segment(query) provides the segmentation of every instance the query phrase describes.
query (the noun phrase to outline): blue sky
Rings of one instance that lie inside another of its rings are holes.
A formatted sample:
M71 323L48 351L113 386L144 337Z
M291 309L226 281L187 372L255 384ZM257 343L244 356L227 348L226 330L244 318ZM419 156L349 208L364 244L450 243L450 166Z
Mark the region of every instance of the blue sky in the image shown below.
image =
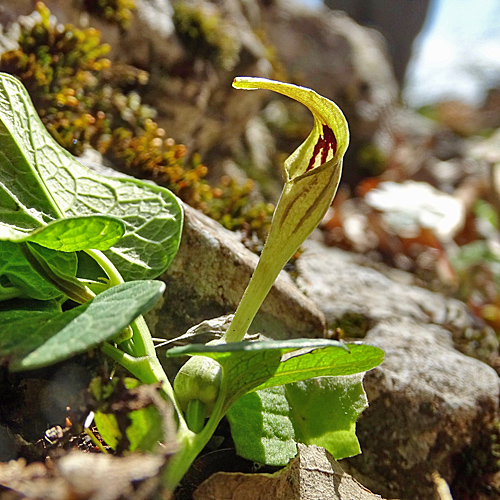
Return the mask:
M419 105L445 98L457 98L473 103L479 103L484 95L484 91L488 86L500 84L500 0L434 0L435 4L427 23L415 46L415 55L407 75L407 87L404 95L411 104Z
M434 0L426 24L414 47L414 56L407 75L407 84L403 96L408 103L416 106L447 98L457 98L472 103L479 103L484 95L484 89L490 85L500 84L500 0ZM321 0L301 0L312 6L321 4Z

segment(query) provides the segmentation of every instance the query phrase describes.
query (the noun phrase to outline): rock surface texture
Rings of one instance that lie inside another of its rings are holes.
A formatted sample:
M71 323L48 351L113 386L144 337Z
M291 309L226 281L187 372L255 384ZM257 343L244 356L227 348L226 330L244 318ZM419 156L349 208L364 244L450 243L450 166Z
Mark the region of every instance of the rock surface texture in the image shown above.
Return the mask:
M256 498L266 500L382 500L380 496L372 493L361 485L341 468L331 455L322 448L299 444L297 455L286 468L274 474L215 473L194 492L193 500L221 500L225 499L252 500Z
M235 311L257 262L258 258L243 246L236 235L224 229L217 223L185 205L185 222L180 249L174 261L162 278L167 285L162 307L156 312L157 317L156 332L162 336L177 336L191 326L203 320ZM297 337L322 337L325 330L324 316L317 306L308 298L301 293L287 274L282 272L262 306L254 322L252 329L274 339L283 339Z
M341 463L367 487L389 498L422 499L432 498L434 487L431 476L436 471L450 483L455 479L457 457L466 450L479 450L498 417L499 378L496 372L484 362L462 354L457 348L467 351L467 337L486 362L490 361L499 347L494 334L488 329L477 328L462 303L419 288L394 282L377 271L356 264L354 256L336 249L328 249L315 242L308 242L306 251L299 260L299 286L323 310L330 326L342 325L348 337L352 332L365 337L365 341L384 349L386 356L383 364L366 375L365 386L370 405L358 421L358 435L364 453Z
M482 450L484 436L493 426L498 415L499 380L495 370L483 363L454 350L450 332L436 325L425 325L399 318L380 322L368 334L365 341L385 349L386 359L382 366L368 373L365 379L365 388L371 405L358 423L358 434L363 450L362 455L349 460L349 464L362 474L363 484L387 496L412 499L430 498L433 487L430 475L436 471L450 483L454 480L457 456L468 449Z

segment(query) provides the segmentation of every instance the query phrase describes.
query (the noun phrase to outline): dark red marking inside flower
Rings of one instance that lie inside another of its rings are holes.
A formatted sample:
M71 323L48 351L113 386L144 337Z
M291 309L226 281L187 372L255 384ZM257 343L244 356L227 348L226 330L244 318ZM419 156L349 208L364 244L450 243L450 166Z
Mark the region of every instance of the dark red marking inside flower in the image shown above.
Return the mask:
M315 162L318 155L321 155L320 165L326 162L330 151L335 155L337 147L337 143L336 138L331 128L330 129L327 125L323 125L323 134L319 139L314 148L312 156L306 171L308 171L314 168Z

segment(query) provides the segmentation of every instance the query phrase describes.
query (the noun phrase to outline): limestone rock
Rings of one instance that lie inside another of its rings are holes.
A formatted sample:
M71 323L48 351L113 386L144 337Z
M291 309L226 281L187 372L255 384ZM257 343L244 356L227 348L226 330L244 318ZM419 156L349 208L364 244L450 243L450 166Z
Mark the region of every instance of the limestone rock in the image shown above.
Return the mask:
M151 73L149 91L144 101L155 106L159 113L157 121L177 141L187 145L190 150L201 154L205 162L215 167L222 155L228 155L232 144L244 135L246 121L258 113L265 98L263 93L235 92L230 85L235 75L270 77L272 69L267 57L266 48L254 31L242 2L231 0L212 2L207 0L200 2L185 2L195 6L208 17L213 16L220 19L220 27L233 42L236 53L234 62L228 67L222 67L204 58L188 52L174 32L172 36L162 39L163 49L160 53L157 48L157 42L149 44L149 57L143 62L134 60L135 49L128 51L132 58L130 62L147 68Z
M304 244L305 251L297 263L299 274L297 281L298 287L321 308L330 327L344 327L347 335L362 337L378 323L393 318L405 318L421 324L438 324L450 332L456 347L466 354L475 356L488 363L492 363L498 352L498 342L494 333L490 328L479 324L475 318L471 316L463 303L418 287L396 282L375 270L357 263L356 255L334 248L327 248L317 242L309 241Z
M216 473L200 485L193 495L194 500L221 500L225 499L252 500L256 498L263 500L326 500L382 500L381 497L370 492L344 471L337 461L325 450L321 448L299 444L297 455L286 468L274 474Z
M348 460L349 465L361 473L362 483L385 496L417 500L431 498L433 489L432 473L437 472L451 484L455 476L456 456L467 448L478 450L483 444L481 440L491 431L498 416L498 396L500 385L498 376L492 368L477 360L459 353L454 349L450 333L437 325L422 325L406 319L393 319L380 322L366 336L365 341L384 349L386 356L384 363L367 374L364 383L370 405L358 422L357 431L363 451L361 455Z
M488 437L499 414L498 398L500 383L497 373L488 365L462 353L468 352L490 363L498 353L498 343L493 332L476 324L461 302L411 285L397 283L377 271L357 264L353 255L333 248L328 249L315 242L306 242L307 250L298 261L300 287L323 310L330 325L342 325L347 337L353 333L365 337L365 341L382 348L386 352L385 363L365 375L365 387L370 405L358 422L357 431L363 453L347 461L348 471L373 491L388 497L415 500L432 498L433 490L432 473L437 472L451 484L457 473L455 458L467 449L478 453L484 439Z
M185 332L187 328L204 320L230 312L234 312L244 292L257 261L257 257L244 247L235 234L222 228L219 224L189 207L185 206L185 224L180 249L172 264L162 278L167 284L163 304L157 314L156 334L167 337L176 336ZM286 273L282 272L262 306L252 326L252 331L258 331L268 337L276 339L283 339L295 337L322 337L324 332L324 317L315 304L300 292Z
M389 0L373 0L369 3L361 0L324 0L325 4L332 9L345 11L351 17L362 25L373 27L382 33L387 40L390 49L395 72L399 82L403 82L407 65L411 57L413 41L423 27L431 0L415 0L411 1Z

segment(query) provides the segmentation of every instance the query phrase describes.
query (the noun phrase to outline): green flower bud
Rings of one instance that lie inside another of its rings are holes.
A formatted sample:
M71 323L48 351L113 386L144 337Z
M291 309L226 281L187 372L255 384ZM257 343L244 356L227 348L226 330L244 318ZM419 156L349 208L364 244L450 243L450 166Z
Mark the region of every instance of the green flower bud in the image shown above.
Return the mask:
M186 412L189 402L193 400L199 400L205 407L205 418L210 416L218 396L222 377L222 372L220 364L210 358L202 356L193 356L181 367L175 378L173 386L175 394L182 410Z

